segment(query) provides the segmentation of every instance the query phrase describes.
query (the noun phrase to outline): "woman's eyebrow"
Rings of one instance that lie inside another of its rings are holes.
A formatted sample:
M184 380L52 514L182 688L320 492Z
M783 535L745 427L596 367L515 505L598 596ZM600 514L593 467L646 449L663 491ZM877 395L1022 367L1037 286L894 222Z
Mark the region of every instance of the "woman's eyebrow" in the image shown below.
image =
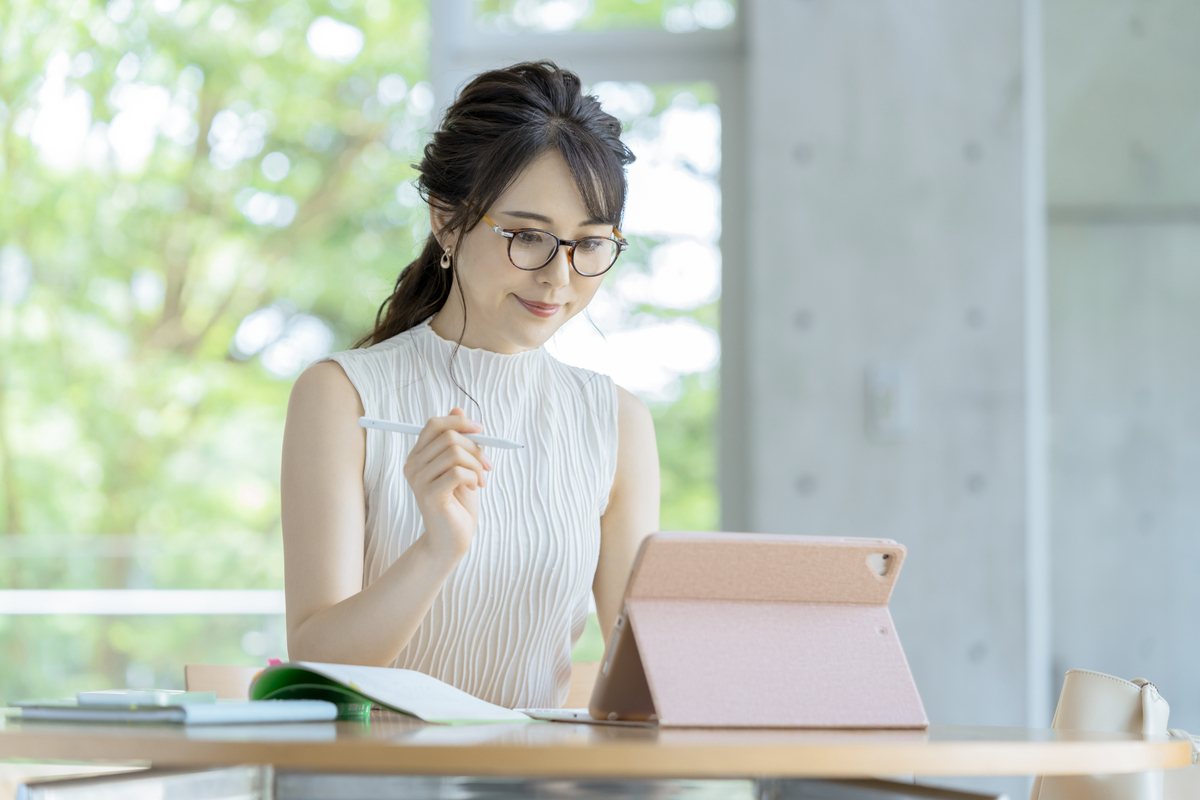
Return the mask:
M521 211L505 211L500 213L506 216L540 222L544 224L551 225L555 223L552 219L544 215L535 212ZM603 225L609 225L607 221L594 218L590 218L580 223L580 226Z

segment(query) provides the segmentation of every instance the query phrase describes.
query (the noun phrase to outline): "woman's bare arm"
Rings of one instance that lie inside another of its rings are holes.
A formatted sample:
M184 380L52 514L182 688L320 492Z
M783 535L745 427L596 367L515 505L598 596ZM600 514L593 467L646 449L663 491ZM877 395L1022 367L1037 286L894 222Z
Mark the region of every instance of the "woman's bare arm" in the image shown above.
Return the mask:
M290 397L284 438L281 481L288 647L290 659L383 666L390 664L408 644L448 576L469 546L477 516L471 507L475 490L485 482L480 448L460 434L480 429L461 413L430 420L414 447L405 472L438 528L437 535L424 534L370 586L363 590L365 511L363 484L366 432L356 424L364 412L358 393L337 362L324 362L307 369L297 381Z
M647 407L632 394L618 386L618 464L609 503L601 521L601 550L593 587L600 622L606 643L618 615L624 592L636 553L644 537L659 529L660 481L658 454L653 421Z

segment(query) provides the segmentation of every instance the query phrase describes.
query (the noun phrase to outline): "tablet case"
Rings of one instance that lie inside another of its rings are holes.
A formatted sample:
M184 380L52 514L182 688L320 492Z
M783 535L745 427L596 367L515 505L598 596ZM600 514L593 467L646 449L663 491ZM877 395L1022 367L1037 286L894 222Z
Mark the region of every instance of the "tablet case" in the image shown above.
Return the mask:
M892 540L735 533L659 532L648 537L641 546L627 586L622 611L612 635L588 711L597 719L656 719L661 727L774 727L925 728L929 723L887 607L906 549Z

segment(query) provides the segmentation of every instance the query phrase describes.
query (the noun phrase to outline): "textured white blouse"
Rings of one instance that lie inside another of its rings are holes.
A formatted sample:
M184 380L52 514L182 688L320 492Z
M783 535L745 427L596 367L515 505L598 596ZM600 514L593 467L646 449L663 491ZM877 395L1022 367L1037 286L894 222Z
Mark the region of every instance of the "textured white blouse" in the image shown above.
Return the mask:
M522 450L487 449L493 468L480 492L479 524L469 550L452 572L411 641L392 666L422 671L485 700L508 707L560 707L566 700L570 677L570 652L585 624L600 545L600 518L606 508L615 473L618 441L616 388L609 377L558 362L542 348L511 355L459 346L436 335L427 322L372 347L333 354L359 393L367 417L419 424L459 406L489 434L525 444ZM364 474L366 509L364 588L377 579L425 530L402 467L417 437L368 428Z

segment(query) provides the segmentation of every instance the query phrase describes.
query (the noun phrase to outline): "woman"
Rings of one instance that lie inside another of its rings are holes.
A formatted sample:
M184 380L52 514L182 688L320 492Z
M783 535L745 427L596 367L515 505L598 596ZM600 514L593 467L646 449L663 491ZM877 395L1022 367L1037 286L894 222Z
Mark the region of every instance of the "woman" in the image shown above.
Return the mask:
M653 424L645 406L606 377L557 362L541 347L561 325L586 307L624 245L619 230L625 196L624 168L634 157L619 139L620 123L582 93L577 76L543 61L482 74L468 84L448 111L419 165L419 186L430 207L431 233L419 258L404 269L363 345L308 368L296 382L289 404L283 450L282 491L289 656L293 659L409 668L425 672L491 702L510 707L561 707L570 685L570 649L582 631L593 591L603 631L612 629L635 553L643 537L658 528L659 474ZM419 437L361 429L356 419L365 416L425 424ZM485 449L464 436L477 431L524 443L522 450Z

